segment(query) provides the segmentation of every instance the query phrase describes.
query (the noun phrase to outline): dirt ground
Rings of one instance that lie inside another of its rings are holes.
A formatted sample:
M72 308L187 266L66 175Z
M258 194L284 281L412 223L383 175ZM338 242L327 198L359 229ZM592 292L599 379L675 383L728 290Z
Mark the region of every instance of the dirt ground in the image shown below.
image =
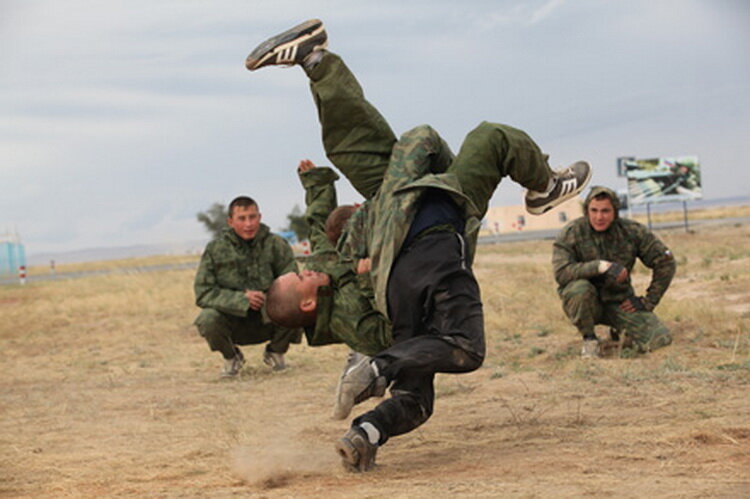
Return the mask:
M288 355L290 369L275 373L261 363L262 346L244 347L249 362L237 380L219 379L220 361L190 325L196 311L192 303L192 270L162 272L154 276L91 277L75 283L51 283L0 290L0 495L10 497L152 496L167 497L750 497L750 227L732 227L733 239L727 240L727 228L706 229L700 234L669 233L662 235L677 256L680 271L658 312L675 334L674 345L646 355L580 360L580 341L561 313L549 267L551 242L516 243L481 249L475 267L482 286L487 319L488 361L473 374L438 376L435 414L425 425L410 434L392 439L378 452L378 468L367 474L349 474L341 468L332 446L349 423L330 419L333 391L347 351L341 346L317 348L294 344ZM375 400L356 407L353 416L375 405ZM647 283L647 273L639 274L638 284ZM81 310L73 306L80 294Z

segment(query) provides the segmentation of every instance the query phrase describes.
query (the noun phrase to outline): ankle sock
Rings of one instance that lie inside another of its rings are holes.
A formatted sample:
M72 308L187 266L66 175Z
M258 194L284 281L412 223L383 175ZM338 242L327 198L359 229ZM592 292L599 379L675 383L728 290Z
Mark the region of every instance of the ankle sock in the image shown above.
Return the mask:
M319 64L322 59L324 54L324 50L315 50L307 55L303 61L303 66L305 70L309 71Z
M359 428L363 430L366 434L369 442L374 445L378 444L380 437L380 433L378 429L371 423L367 422L364 422L359 425Z

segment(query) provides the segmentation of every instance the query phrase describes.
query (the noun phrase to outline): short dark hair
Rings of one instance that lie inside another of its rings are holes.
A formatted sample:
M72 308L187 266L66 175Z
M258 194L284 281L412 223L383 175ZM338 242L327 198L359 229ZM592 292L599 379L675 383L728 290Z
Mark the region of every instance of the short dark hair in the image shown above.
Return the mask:
M344 226L358 207L355 205L341 205L334 209L329 215L326 220L324 229L327 237L330 242L335 246L342 233Z
M229 203L228 208L228 217L231 218L233 214L234 207L241 207L258 206L255 200L247 196L238 196Z
M315 324L317 314L315 310L310 312L302 311L299 306L301 301L301 297L296 289L282 289L282 285L278 278L276 278L266 293L266 313L273 323L284 327L293 328L311 326Z

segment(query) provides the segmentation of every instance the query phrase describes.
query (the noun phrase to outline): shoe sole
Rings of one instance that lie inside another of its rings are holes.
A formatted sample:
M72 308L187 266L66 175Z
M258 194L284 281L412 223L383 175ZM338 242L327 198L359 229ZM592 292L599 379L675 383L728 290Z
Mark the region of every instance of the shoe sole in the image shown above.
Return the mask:
M295 45L299 45L306 40L315 36L324 28L321 20L313 19L296 26L280 34L270 38L256 47L246 59L246 68L251 71L258 69L264 65L268 59L278 52L283 52ZM291 55L289 64L293 64L294 55Z
M592 168L589 166L588 174L581 184L574 190L544 205L536 207L531 207L526 204L526 208L529 213L535 215L541 215L579 194L588 184L592 175Z
M342 459L342 464L347 471L359 472L359 466L360 456L359 452L349 439L343 438L335 443L335 450Z

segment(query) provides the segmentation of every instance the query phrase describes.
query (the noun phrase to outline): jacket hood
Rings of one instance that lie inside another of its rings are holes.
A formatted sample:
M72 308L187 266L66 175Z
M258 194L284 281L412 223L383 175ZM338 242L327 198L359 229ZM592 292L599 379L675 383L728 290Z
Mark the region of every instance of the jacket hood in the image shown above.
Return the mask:
M615 191L609 188L602 186L593 186L585 199L583 206L584 215L587 216L588 212L588 208L591 200L600 195L605 195L611 202L615 211L615 218L619 218L620 201Z

